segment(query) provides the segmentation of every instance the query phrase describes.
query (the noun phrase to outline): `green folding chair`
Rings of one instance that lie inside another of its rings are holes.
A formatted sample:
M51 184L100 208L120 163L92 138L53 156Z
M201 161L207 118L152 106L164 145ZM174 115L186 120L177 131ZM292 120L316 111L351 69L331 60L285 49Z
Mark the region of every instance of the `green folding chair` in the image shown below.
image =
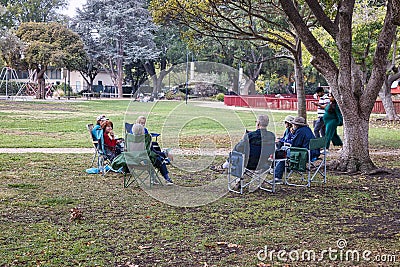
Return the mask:
M122 153L124 157L129 173L125 173L124 178L124 186L125 188L132 184L135 181L137 181L139 185L142 185L150 187L157 184L163 185L162 184L161 180L158 176L147 153L145 146L145 135L134 135L127 133L125 142L126 152Z
M290 148L290 156L288 160L289 165L288 168L289 172L285 178L285 184L292 186L297 186L310 187L312 181L313 183L318 175L323 177L322 183L326 183L326 156L325 141L325 137L320 137L322 138L310 139L309 149L305 148L293 147ZM311 158L311 150L320 150L323 150L318 158ZM297 180L297 182L292 182L293 180Z
M325 137L320 137L322 138L312 139L310 141L309 148L311 152L311 150L315 150L317 149L321 151L321 153L319 157L315 159L310 159L310 171L312 174L310 178L310 182L320 182L326 184L326 153L327 155L326 148L326 141ZM322 177L322 181L317 181L316 178L317 176Z

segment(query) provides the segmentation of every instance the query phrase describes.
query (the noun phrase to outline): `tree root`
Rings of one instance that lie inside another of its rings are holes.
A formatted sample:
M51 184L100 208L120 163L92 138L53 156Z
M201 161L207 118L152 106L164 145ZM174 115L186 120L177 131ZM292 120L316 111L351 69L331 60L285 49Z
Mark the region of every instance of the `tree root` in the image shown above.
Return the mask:
M373 161L362 162L359 160L355 158L347 158L345 159L341 158L339 159L333 160L328 163L327 164L327 168L334 171L345 174L350 175L361 174L359 173L367 174L376 170L376 166L371 162Z
M393 174L393 171L387 168L383 167L384 168L379 168L372 170L366 174L371 175L388 174Z
M377 118L376 121L387 121L396 122L400 121L400 115L397 115L393 118L395 119L389 119L387 115L385 117L381 118Z

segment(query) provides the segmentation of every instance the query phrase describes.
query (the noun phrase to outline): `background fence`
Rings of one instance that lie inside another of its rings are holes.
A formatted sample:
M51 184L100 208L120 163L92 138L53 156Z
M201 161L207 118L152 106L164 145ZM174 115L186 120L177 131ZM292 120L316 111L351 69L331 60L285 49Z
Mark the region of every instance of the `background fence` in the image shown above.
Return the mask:
M297 98L281 95L281 97L269 96L262 96L258 95L254 96L243 96L229 95L225 95L224 100L224 104L228 106L253 107L251 108L262 108L279 110L297 110ZM311 96L306 96L306 107L307 111L316 111L318 107L311 103L317 101ZM372 113L386 114L381 100L377 100L373 108ZM394 106L397 114L400 114L400 101L393 100Z

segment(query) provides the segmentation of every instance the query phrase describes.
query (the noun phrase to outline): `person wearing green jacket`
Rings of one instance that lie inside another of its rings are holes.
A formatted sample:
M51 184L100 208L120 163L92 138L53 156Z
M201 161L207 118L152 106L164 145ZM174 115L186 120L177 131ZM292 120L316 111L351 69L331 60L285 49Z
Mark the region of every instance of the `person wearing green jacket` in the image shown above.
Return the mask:
M341 139L337 133L337 126L339 126L343 125L343 118L341 112L337 103L332 93L331 93L327 96L329 96L330 102L325 108L325 112L323 118L326 128L325 136L326 140L326 149L329 149L330 145L331 140L333 144L335 146L342 146L343 144Z

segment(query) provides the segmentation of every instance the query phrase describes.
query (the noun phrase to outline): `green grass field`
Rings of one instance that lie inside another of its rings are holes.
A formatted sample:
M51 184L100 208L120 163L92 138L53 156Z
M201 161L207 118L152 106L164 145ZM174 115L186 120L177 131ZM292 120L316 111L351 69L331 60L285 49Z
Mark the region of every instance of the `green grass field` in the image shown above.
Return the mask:
M84 170L90 166L91 154L34 154L0 154L0 266L200 266L400 266L400 231L399 175L352 176L329 173L327 185L313 184L310 189L280 186L274 195L260 190L242 195L227 193L213 202L203 206L190 208L170 206L153 198L136 184L123 189L121 174L110 173L105 176L85 174ZM133 122L138 115L148 115L148 126L151 131L162 132L162 142L188 148L209 147L226 148L242 136L245 128L253 129L255 114L250 111L237 111L204 107L193 102L183 106L181 102L133 103L126 101L86 101L78 102L0 102L0 111L3 123L0 147L91 147L85 125L92 122L98 114L106 113L114 122L117 134L123 135L123 121ZM176 185L190 187L199 186L222 177L205 167L189 171L178 164L169 167ZM372 124L370 134L372 148L388 151L393 148L399 148L398 139L400 128L396 125ZM397 154L372 154L373 161L380 167L400 168L400 159ZM271 130L281 133L283 119L288 113L265 111L271 118ZM70 220L70 210L78 206L84 217L80 220ZM301 260L302 252L315 252L315 259ZM196 162L196 156L185 156L189 165ZM222 162L224 157L210 158L210 164ZM179 192L170 186L167 191L172 197ZM357 252L361 258L355 258Z

